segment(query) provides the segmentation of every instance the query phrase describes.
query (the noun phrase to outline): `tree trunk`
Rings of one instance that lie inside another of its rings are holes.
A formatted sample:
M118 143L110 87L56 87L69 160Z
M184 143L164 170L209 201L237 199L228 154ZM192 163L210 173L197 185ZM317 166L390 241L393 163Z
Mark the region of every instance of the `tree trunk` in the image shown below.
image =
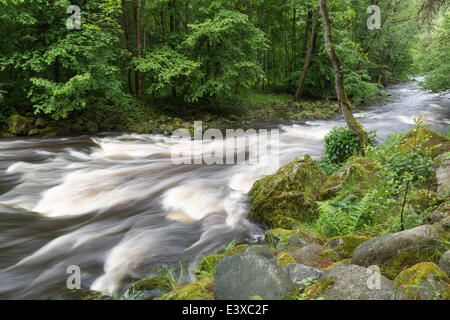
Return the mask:
M317 7L314 13L313 21L312 25L311 32L304 64L302 72L300 78L297 90L295 96L295 100L297 101L299 100L302 93L307 73L307 71L310 65L311 56L313 48L315 37L317 23L318 21L319 7Z
M142 58L141 39L141 0L137 0L136 13L136 43L137 57L138 59ZM137 96L138 100L142 100L142 72L138 70L136 72L136 86Z
M130 25L130 21L126 6L126 2L127 1L123 0L122 3L123 10L125 38L125 42L128 52L131 52L130 46L131 36ZM128 84L129 92L132 96L133 94L132 71L130 68L128 71ZM125 68L127 67L130 61L129 57L125 63Z
M292 30L292 55L291 62L290 71L291 73L294 69L295 60L296 52L296 27L297 11L294 7L293 11Z
M351 110L351 105L346 94L344 86L344 74L342 69L340 60L335 50L332 35L331 23L330 20L327 7L327 0L319 0L320 9L322 16L322 20L324 31L324 37L329 58L333 66L335 75L335 86L338 102L343 114L348 127L352 131L358 134L360 151L364 154L364 147L369 144L369 138L367 133L360 124L354 117Z
M171 34L175 32L176 27L175 18L175 0L173 0L169 2L169 30ZM173 85L171 89L171 94L173 99L175 100L177 95L177 90L176 85Z

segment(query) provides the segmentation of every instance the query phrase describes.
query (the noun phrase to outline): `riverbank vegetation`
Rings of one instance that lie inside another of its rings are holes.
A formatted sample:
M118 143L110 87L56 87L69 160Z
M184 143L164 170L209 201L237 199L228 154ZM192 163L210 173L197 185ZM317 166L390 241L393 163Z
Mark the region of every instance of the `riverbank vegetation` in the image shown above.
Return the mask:
M404 80L419 73L427 76L423 87L436 91L448 90L448 17L445 2L424 0L404 1L393 0L379 3L381 11L380 29L369 30L366 24L368 17L367 8L372 4L369 0L345 1L323 1L321 10L317 1L304 0L262 1L233 0L183 1L135 0L131 1L107 0L9 1L0 1L2 33L0 40L0 123L6 133L20 135L59 134L99 131L169 132L164 126L177 126L171 119L178 118L186 122L184 110L189 109L190 117L207 120L205 114L218 118L241 118L244 111L254 106L261 108L275 104L293 105L296 100L307 107L299 110L300 118L321 117L319 103L335 99L336 61L340 62L343 79L339 80L352 104L359 105L367 98L377 94L384 85ZM73 17L66 11L70 5L78 5L81 11L81 29L70 29L65 23ZM16 114L27 117L21 131L12 132L7 118ZM324 7L331 24L324 30ZM331 60L327 53L332 41L335 54ZM162 127L151 122L164 122ZM431 50L422 50L424 45Z

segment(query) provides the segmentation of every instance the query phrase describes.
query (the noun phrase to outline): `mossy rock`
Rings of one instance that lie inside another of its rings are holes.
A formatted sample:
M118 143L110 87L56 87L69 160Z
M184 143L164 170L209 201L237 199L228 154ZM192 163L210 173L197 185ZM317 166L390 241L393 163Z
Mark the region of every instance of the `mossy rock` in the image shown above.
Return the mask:
M424 299L443 298L447 299L450 298L448 290L449 279L446 273L440 269L437 265L431 262L422 262L401 272L395 280L396 284L403 288L409 299Z
M418 227L399 232L378 237L372 238L362 243L354 250L352 258L352 264L367 267L373 265L377 265L381 268L382 274L392 280L402 271L418 263L427 261L436 262L445 250L442 243L439 239L441 233L445 233L440 226L428 225L423 225Z
M304 290L303 296L305 300L312 300L317 299L324 295L333 286L335 282L332 278L328 278L314 284L308 287Z
M320 253L316 260L316 267L321 268L325 268L341 260L340 256L337 252L332 249L326 249Z
M7 123L8 130L11 134L18 135L26 135L28 134L30 129L33 122L33 120L22 116L20 115L12 115L7 119L6 123Z
M80 298L80 300L93 300L97 301L102 300L112 300L112 297L108 296L105 295L100 292L96 291L90 291Z
M198 267L198 270L201 272L211 273L213 274L215 270L215 268L217 264L221 259L225 257L225 254L217 254L215 255L211 255L204 258L203 258Z
M351 259L344 259L342 260L331 264L331 265L324 267L320 267L321 270L328 270L336 266L344 264L351 264Z
M213 300L213 288L214 284L213 279L206 279L193 283L189 284L179 289L173 290L154 300Z
M36 128L31 129L28 133L28 136L35 136L40 134L41 132L42 131Z
M40 117L35 121L35 125L36 127L41 129L46 127L48 125L48 121L44 118Z
M270 227L292 228L296 221L305 222L310 222L315 220L318 216L318 207L316 202L321 184L325 182L327 176L311 158L309 155L303 155L281 168L274 174L257 181L249 192L251 204L249 215L250 218L257 222L262 223Z
M141 280L135 282L130 286L129 291L128 290L129 295L134 295L145 291L149 291L157 289L161 290L161 292L167 292L171 290L172 290L172 285L169 277L167 276L158 276L154 277Z
M435 263L439 261L439 256L436 252L430 251L419 251L415 252L404 252L400 253L396 256L389 260L389 262L384 264L380 267L381 273L389 279L393 280L403 271L417 264L424 262L428 262Z
M346 165L330 177L328 179L322 187L320 193L320 200L327 200L336 196L343 189L353 190L353 193L362 196L374 185L378 182L377 173L375 167L376 163L376 159L357 157L352 157L347 161Z
M283 267L286 265L293 263L296 263L296 261L294 257L288 253L286 252L282 252L278 255L277 259L277 263L278 267L282 268Z
M415 138L412 131L408 132L405 137L410 139L400 146L405 150L409 150L415 146L419 142L425 139L422 143L422 147L428 148L435 147L437 148L433 150L432 155L434 158L446 152L450 152L450 139L443 135L439 133L426 128L421 128L417 133Z
M230 249L226 252L225 253L226 256L237 254L245 252L245 250L250 246L247 244L242 244L235 246L236 247Z
M336 251L345 259L351 258L356 247L362 243L370 239L370 238L364 236L350 235L345 236L341 236L335 237L330 239L326 245L328 247Z
M283 237L288 239L295 236L303 239L308 242L317 244L322 245L327 242L326 238L316 233L301 229L289 230L284 229L280 228L271 229L266 231L265 236L265 242L269 245L273 247L277 247L279 243L283 238Z

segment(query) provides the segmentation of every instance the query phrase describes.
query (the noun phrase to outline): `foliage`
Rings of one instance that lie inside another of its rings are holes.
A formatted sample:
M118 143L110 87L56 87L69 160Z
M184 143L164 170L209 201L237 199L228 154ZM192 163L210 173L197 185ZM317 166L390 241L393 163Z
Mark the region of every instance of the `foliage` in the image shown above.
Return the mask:
M350 157L358 152L359 144L358 135L354 132L345 127L341 127L339 128L333 128L326 136L324 141L326 158L333 163L342 163Z
M353 234L360 230L365 228L369 224L371 223L372 215L367 215L364 209L370 198L365 196L356 206L352 202L356 196L350 195L343 200L333 200L322 202L319 204L320 216L317 222L318 227L322 233L329 237L335 237L333 236Z
M256 51L264 49L265 43L264 33L253 25L245 14L230 9L219 9L213 16L197 23L189 25L191 31L182 44L190 51L190 55L197 61L201 62L201 72L208 76L202 80L198 77L192 81L188 87L185 99L189 101L196 101L203 97L238 93L241 88L249 88L257 79L263 75L262 70L256 61ZM214 74L213 78L208 74Z
M315 4L309 0L170 0L139 1L140 7L138 13L138 1L102 0L59 0L55 1L33 0L26 1L4 0L0 2L0 22L2 26L0 41L0 122L13 112L25 113L30 112L50 114L56 119L69 117L72 112L108 107L117 110L151 102L162 106L167 102L173 103L179 100L199 106L205 104L214 107L218 101L243 96L244 104L262 106L292 102L289 97L295 92L306 52ZM366 30L367 7L373 3L369 0L328 1L333 28L333 36L345 76L344 86L355 105L376 94L380 85L404 79L417 69L413 64L411 48L416 47L414 63L426 75L425 88L437 91L448 89L448 28L448 13L443 16L429 40L416 16L421 7L422 1L393 1L391 8L385 2L379 4L384 14L381 30ZM304 90L305 95L330 98L335 96L333 70L324 45L322 28L318 27ZM67 7L72 4L80 5L82 14L81 30L68 30L65 24ZM249 89L257 89L258 94L248 96ZM423 43L429 50L419 50ZM275 93L265 98L264 93ZM142 97L137 93L142 87Z
M406 196L406 202L403 226L408 229L421 224L425 216L436 208L443 201L438 196L429 191L430 186L435 180L433 165L434 160L433 153L437 146L429 144L430 136L421 134L426 126L418 117L415 128L404 134L394 134L384 143L378 146L370 146L366 148L366 157L376 159L376 168L379 182L371 187L362 197L358 197L352 188L343 190L334 198L325 202L321 202L319 207L320 215L316 223L319 230L327 236L334 236L361 233L372 235L391 233L399 231L402 227L401 217L402 205Z
M449 76L450 70L450 58L448 54L450 50L450 13L446 12L442 17L435 25L430 33L422 35L422 40L420 43L420 47L415 48L415 56L416 64L418 65L419 73L425 76L425 80L421 82L421 86L425 89L437 92L447 91L450 90L450 80Z

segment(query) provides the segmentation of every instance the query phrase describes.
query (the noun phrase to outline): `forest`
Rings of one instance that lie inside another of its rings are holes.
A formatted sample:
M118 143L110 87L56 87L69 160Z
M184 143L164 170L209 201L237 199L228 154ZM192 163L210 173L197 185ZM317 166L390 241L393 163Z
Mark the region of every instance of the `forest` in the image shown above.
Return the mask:
M135 112L169 114L181 104L213 112L280 99L289 102L306 98L329 100L335 97L333 65L328 57L318 2L309 0L104 0L26 0L1 0L0 88L0 122L4 123L11 114L46 114L57 120L69 118L77 111L87 113L99 110L129 114ZM410 76L427 75L423 88L439 92L449 89L449 17L444 0L383 1L354 0L350 1L327 1L326 5L332 24L332 34L335 50L341 62L346 94L355 105L378 94L384 85L406 80ZM380 10L378 27L368 28L367 24L373 13L367 8L375 4ZM73 23L77 11L67 10L72 4L79 7L79 29Z

